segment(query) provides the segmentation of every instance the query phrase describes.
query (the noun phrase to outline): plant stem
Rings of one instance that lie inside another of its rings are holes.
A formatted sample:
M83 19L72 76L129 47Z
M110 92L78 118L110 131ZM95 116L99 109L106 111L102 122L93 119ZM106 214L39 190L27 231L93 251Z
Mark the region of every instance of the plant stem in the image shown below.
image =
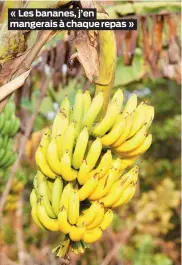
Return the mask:
M99 31L99 36L100 52L99 59L100 63L99 70L99 75L97 80L96 81L96 87L95 94L99 94L97 93L102 92L104 93L104 104L100 119L104 116L105 112L106 112L113 85L115 76L116 62L116 44L115 35L113 31L109 30L110 31Z

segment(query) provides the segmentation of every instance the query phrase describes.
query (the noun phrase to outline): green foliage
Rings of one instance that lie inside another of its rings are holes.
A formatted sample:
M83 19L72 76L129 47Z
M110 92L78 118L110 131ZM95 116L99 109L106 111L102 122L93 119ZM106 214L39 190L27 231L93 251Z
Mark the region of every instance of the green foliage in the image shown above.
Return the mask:
M133 247L129 246L124 246L121 251L121 257L123 260L123 257L133 263L131 264L134 265L172 265L172 260L170 259L166 256L158 252L154 244L154 241L151 235L147 234L143 236L138 236L135 241L134 243L133 241L134 246Z

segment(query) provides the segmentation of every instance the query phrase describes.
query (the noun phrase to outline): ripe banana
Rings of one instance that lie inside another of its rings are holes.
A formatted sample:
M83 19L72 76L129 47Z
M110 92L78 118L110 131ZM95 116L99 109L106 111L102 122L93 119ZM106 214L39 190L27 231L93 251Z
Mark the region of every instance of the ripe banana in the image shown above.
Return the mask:
M61 177L57 177L55 181L54 182L52 189L52 196L51 198L52 208L55 215L58 216L60 206L61 196L62 198L63 185L63 181Z
M69 223L73 225L76 224L77 220L78 220L80 208L80 204L78 192L76 189L71 188L70 195L69 194L68 211L68 217Z
M43 174L50 178L54 179L56 178L56 174L52 171L48 164L44 155L43 148L44 147L39 146L36 152L35 157L36 163L39 169L40 169Z
M105 116L100 123L97 124L94 128L92 132L93 135L99 137L103 136L105 133L109 131L109 130L113 125L120 112L121 107L123 102L123 94L122 90L118 89L116 93L114 95L112 99L110 104L109 105Z
M86 90L84 94L83 94L84 108L84 116L86 114L91 104L91 98L89 90Z
M88 179L89 178L88 174L90 171L91 170L89 166L86 161L87 160L83 160L83 161L78 172L78 174L77 179L80 185L84 185Z
M125 204L130 201L133 197L136 191L136 184L134 185L132 184L131 183L123 193L122 195L117 202L113 205L112 204L112 208L116 208L121 206L121 205Z
M78 90L76 94L75 99L73 111L73 119L76 123L76 137L77 137L81 129L82 124L81 123L83 118L84 112L84 97L81 90Z
M37 226L43 230L45 230L44 226L42 224L39 219L38 215L37 214L37 204L36 204L32 206L31 214L32 218Z
M72 241L77 241L75 242L82 240L83 236L85 232L85 226L83 223L83 225L79 227L74 225L75 226L71 226L71 229L69 235Z
M98 182L98 179L97 175L94 176L88 179L84 185L80 188L78 192L80 202L81 201L82 201L89 197L89 196L93 191L96 187Z
M101 228L97 227L98 228L95 228L91 230L86 230L83 236L83 240L84 242L89 244L93 243L101 238L102 234L102 232Z
M84 158L84 156L86 151L89 138L88 130L85 126L79 135L76 143L75 149L73 155L72 164L75 169L79 169L81 165Z
M87 163L90 169L90 170L94 168L100 156L102 149L102 144L100 138L98 138L94 141L93 141L87 155L86 160Z
M77 177L77 171L71 168L71 159L68 152L66 151L63 155L60 162L60 171L63 179L67 181L74 181Z
M70 119L70 115L71 107L70 102L68 98L68 96L66 96L62 102L60 108L60 112L64 113L68 120Z
M89 208L82 214L84 215L80 215L78 219L76 224L78 225L76 226L81 226L84 222L86 225L90 225L93 221L98 213L98 212L101 207L100 203L96 201L94 202L93 202Z
M69 122L69 120L64 111L60 111L56 116L53 123L52 130L52 137L56 137L58 135L62 135L64 133L68 126Z
M128 101L127 102L122 112L122 113L125 117L129 115L134 111L135 111L135 110L137 106L137 96L136 94L132 94Z
M72 187L72 185L73 184L69 183L64 187L62 194L60 202L60 208L64 207L65 211L66 209L66 211L68 215L69 200L70 195Z
M48 146L47 150L47 154L46 159L50 168L56 175L60 175L61 173L61 165L58 157L58 153L56 139L54 138L52 138Z
M104 215L104 217L100 225L100 227L103 231L107 229L110 225L112 223L113 217L114 215L112 210L110 209L106 211Z
M72 158L72 153L75 141L76 133L76 124L77 123L74 122L70 123L64 134L62 145L61 152L62 153L58 156L60 157L67 151L70 157Z
M65 234L68 234L69 233L71 229L71 225L68 223L67 216L67 211L64 206L62 208L61 206L58 216L58 224L59 230Z
M140 129L139 130L132 138L131 138L115 149L116 152L121 153L123 154L128 153L134 150L140 146L144 141L146 137L146 127L145 125Z
M37 215L42 225L46 228L51 231L59 231L59 229L58 220L57 219L53 219L48 216L46 211L42 204L43 203L38 203L37 206Z
M143 154L144 153L148 150L152 143L152 136L150 133L145 139L143 143L136 149L127 154L125 154L125 157L134 158L137 156L138 158L138 156Z
M100 204L100 207L98 211L97 215L93 221L86 227L87 229L88 230L93 229L100 226L101 223L104 217L104 205L102 204Z
M101 92L97 94L92 101L90 106L85 114L83 118L82 127L87 126L88 130L90 131L92 127L92 126L96 120L96 119L98 116L102 108L104 100L103 96L103 92Z

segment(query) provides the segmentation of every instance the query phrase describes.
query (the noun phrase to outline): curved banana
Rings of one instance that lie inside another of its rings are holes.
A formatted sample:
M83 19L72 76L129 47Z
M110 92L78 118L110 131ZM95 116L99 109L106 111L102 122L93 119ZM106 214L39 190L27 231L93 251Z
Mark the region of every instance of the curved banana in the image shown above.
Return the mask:
M100 208L97 213L97 215L93 221L86 227L87 229L88 230L93 229L100 226L101 223L104 217L104 211L105 213L104 206L103 204L100 204Z
M146 127L145 125L140 129L139 130L132 138L131 138L115 149L116 152L121 153L123 154L128 153L134 150L140 146L144 141L146 137Z
M82 226L78 226L80 227L73 225L75 226L71 226L71 231L70 229L69 235L71 239L71 240L76 242L82 240L83 236L85 232L85 225L83 224Z
M127 102L122 112L122 113L125 117L129 115L134 111L135 111L135 110L137 106L137 96L136 94L132 94L128 101Z
M34 188L31 192L30 197L30 202L32 208L37 202L37 197L35 189Z
M42 204L40 203L38 203L37 206L37 215L40 221L44 227L51 231L59 231L59 229L58 220L56 219L52 219L48 216L46 211Z
M97 175L94 176L88 179L84 185L80 188L78 192L80 202L81 201L82 201L89 197L89 196L93 191L96 187L98 182L98 179Z
M51 200L53 212L54 212L56 216L58 216L60 205L61 198L63 189L63 181L61 177L57 177L55 181L54 182L52 189L52 195Z
M67 212L64 206L62 208L61 206L58 216L58 224L59 230L65 234L68 234L69 233L71 229L71 225L68 223L67 216Z
M42 177L40 172L40 175L38 177L38 193L40 197L41 201L42 199L42 204L44 207L49 217L54 218L56 218L56 216L53 211L51 204L49 200L48 192L48 188L47 183L43 175Z
M145 139L143 143L136 149L127 154L125 154L125 157L134 158L137 156L138 158L138 156L143 154L144 153L148 150L152 143L152 136L150 133Z
M101 138L102 144L106 146L112 146L113 143L117 141L124 131L126 124L126 118L127 117L123 118L124 116L122 114L118 117L117 121L111 130L112 131L110 131Z
M126 123L125 128L123 132L120 137L116 140L117 141L113 143L112 146L114 148L119 146L127 139L131 129L132 123L132 116L130 115L126 117Z
M70 123L64 134L61 150L61 156L67 151L70 157L72 157L72 153L75 141L76 133L76 124L77 123L73 122L71 123ZM59 156L60 158L60 155Z
M52 171L47 162L43 152L43 148L40 146L39 146L36 152L35 157L36 163L38 167L41 171L45 175L50 178L54 179L56 178L56 174Z
M72 181L76 179L77 177L77 171L71 168L71 159L68 152L66 151L63 155L60 162L60 168L61 174L63 179L67 181Z
M132 126L130 132L128 136L128 138L130 138L136 134L144 124L145 122L145 117L146 113L145 115L146 104L143 103L145 102L141 102L140 104L133 113L132 116Z
M101 207L101 204L99 202L95 201L96 202L93 202L89 208L82 214L84 215L80 215L78 219L76 224L78 225L76 226L81 226L84 222L86 225L90 225L92 223L96 216L98 212Z
M83 118L84 112L84 97L82 93L81 89L79 89L76 94L75 99L73 111L73 121L77 122L76 123L76 138L80 132L82 124L81 123Z
M52 137L54 138L58 135L62 135L65 131L67 128L69 124L69 120L65 112L64 111L60 111L56 116L53 123L52 128Z
M110 209L106 211L104 215L104 217L100 225L100 227L103 231L107 229L110 225L112 223L113 217L114 215L112 210Z
M91 170L89 166L86 161L87 160L83 160L83 161L78 172L77 179L80 185L84 185L88 179L88 174L90 171Z
M72 164L75 169L79 169L81 165L84 158L84 157L86 150L89 138L89 135L87 127L84 127L84 128L79 135L77 140L73 155Z
M123 101L123 93L121 89L118 89L114 95L107 109L106 115L104 117L101 122L96 125L93 129L92 134L95 136L99 137L103 136L106 132L108 132L111 127L112 127L120 112Z
M101 92L97 94L93 99L90 106L84 116L82 126L87 126L88 130L90 130L91 129L93 124L98 116L102 108L104 101L103 92Z
M91 104L91 100L90 91L88 90L86 90L83 95L84 107L84 116L86 114Z
M152 106L146 105L145 112L146 118L145 121L147 130L150 126L154 118L154 107Z
M70 116L71 107L70 102L67 95L66 97L65 95L65 97L62 102L60 108L60 112L64 113L68 120L69 120Z
M37 204L36 204L32 206L31 214L32 218L37 226L43 230L45 230L44 226L43 226L38 217L37 212Z
M88 152L86 159L86 161L90 169L93 169L95 166L100 156L102 149L102 144L100 138L96 138L96 140L92 142L91 146Z
M48 146L47 151L46 161L47 160L49 166L54 173L55 171L55 174L60 175L61 173L61 164L58 157L58 153L56 139L54 138L52 138Z
M78 192L76 189L71 188L70 194L68 200L69 200L68 205L68 217L69 223L73 225L76 224L77 220L78 220L80 208L80 204Z
M83 236L83 240L84 242L89 244L93 243L101 238L102 234L102 229L98 227L97 228L90 230L86 230Z
M135 194L136 190L136 185L130 184L132 185L129 185L117 202L112 206L112 208L116 208L121 206L121 205L125 204L131 200Z
M66 211L68 215L69 200L70 195L72 187L72 185L73 184L69 183L64 187L62 194L60 202L60 208L64 207L66 210Z

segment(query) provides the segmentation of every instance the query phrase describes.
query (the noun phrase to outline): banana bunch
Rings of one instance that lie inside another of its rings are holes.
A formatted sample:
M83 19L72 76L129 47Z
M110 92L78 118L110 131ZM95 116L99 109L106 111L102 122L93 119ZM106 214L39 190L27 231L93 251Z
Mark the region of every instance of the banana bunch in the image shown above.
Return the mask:
M20 193L23 189L25 185L26 182L25 175L21 173L23 172L18 172L13 180L13 183L10 192L7 197L6 201L5 208L4 207L5 212L15 211L17 208L18 201L19 199ZM9 176L9 172L8 170L4 171L1 169L0 175L2 176L2 180L3 182L1 186L0 190L1 192L4 188L4 186Z
M132 166L136 159L150 147L152 139L150 134L146 134L154 117L154 109L143 102L137 106L137 97L134 93L122 109L123 95L122 90L118 89L115 93L110 101L104 117L100 121L100 115L103 109L104 97L103 92L99 92L92 100L89 91L83 92L80 89L76 94L73 108L67 96L61 104L59 113L55 117L52 128L48 128L46 133L43 135L35 155L35 158L38 170L33 183L34 187L30 195L30 201L32 208L32 217L35 223L42 229L53 231L59 231L65 234L64 242L53 250L57 256L64 257L69 248L76 254L83 253L86 247L90 244L100 239L104 230L108 228L112 221L113 217L113 210L129 202L134 196L136 189L139 171L138 165Z
M15 136L16 133L19 128L20 124L20 120L15 116L15 105L13 101L11 99L7 104L3 111L0 115L0 135L5 136L6 134L9 138Z
M7 168L15 162L16 158L16 153L13 152L12 147L13 142L12 141L12 137L14 137L18 129L20 124L20 120L15 116L15 105L12 100L10 100L0 115L0 168L4 169Z

